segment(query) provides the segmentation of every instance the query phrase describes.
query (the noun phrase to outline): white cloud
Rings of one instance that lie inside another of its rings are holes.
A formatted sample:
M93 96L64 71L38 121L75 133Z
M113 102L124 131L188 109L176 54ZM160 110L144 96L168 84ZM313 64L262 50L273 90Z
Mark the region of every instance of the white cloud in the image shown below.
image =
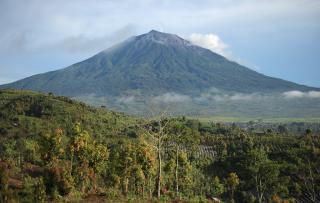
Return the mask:
M199 96L193 96L181 94L173 92L169 92L156 96L150 98L150 101L158 104L165 103L186 103L190 102L201 103L206 102L204 103L211 102L233 102L260 101L268 99L278 97L275 95L259 93L247 93L249 94L237 92L232 93L224 92L218 89L212 88L205 92L204 92ZM285 99L304 98L320 98L320 91L313 91L305 92L294 90L295 91L290 91L282 93ZM130 104L138 101L135 96L125 96L117 98L117 102L122 103Z
M308 91L308 96L311 98L320 98L320 92L318 91L310 91L309 93Z
M289 92L285 92L283 93L286 98L299 98L304 97L304 93L300 91L287 91Z
M304 92L295 90L293 91L288 91L283 93L284 97L289 99L294 98L320 98L320 91L314 91Z
M229 46L221 40L219 36L215 34L206 34L194 33L190 35L189 40L194 44L204 48L210 49L210 50L226 57L228 57L232 54L227 50Z
M210 100L219 101L249 101L253 100L262 99L263 97L264 96L257 93L247 94L239 93L235 93L233 94L221 94L211 95L207 98Z
M192 33L188 38L188 40L192 43L201 47L206 48L227 58L232 61L236 62L240 64L248 67L254 70L260 70L260 68L256 65L250 62L239 57L234 56L231 51L229 45L221 40L221 39L218 35L211 33L212 34L208 34Z
M256 100L265 99L268 97L270 97L270 95L264 95L260 93L252 93L248 94L242 93L224 93L218 90L218 89L214 89L212 90L214 91L210 90L207 92L202 93L201 96L197 97L195 97L192 99L196 102L204 102L215 101L219 102L228 101L251 101Z
M135 96L124 96L119 98L118 97L117 102L122 103L127 103L128 104L136 101L136 100Z
M229 96L230 100L234 100L235 101L240 100L247 101L252 100L257 98L257 95L253 94L244 94L239 93Z
M179 94L172 92L168 92L170 93L166 93L162 95L157 96L152 99L154 102L163 103L161 102L166 103L170 103L183 102L187 102L192 100L190 96L186 95Z

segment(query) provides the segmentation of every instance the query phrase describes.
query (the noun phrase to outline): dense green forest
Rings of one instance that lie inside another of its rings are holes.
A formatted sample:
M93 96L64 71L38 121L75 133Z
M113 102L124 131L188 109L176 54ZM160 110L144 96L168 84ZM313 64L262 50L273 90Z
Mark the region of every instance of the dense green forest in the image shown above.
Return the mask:
M269 129L262 133L244 130L234 125L225 125L217 123L205 123L183 117L167 117L163 114L143 119L131 117L102 108L94 108L64 97L27 91L7 90L0 90L0 202L90 201L125 202L154 202L158 201L175 202L270 202L278 203L291 202L320 202L320 135L307 128L302 135Z

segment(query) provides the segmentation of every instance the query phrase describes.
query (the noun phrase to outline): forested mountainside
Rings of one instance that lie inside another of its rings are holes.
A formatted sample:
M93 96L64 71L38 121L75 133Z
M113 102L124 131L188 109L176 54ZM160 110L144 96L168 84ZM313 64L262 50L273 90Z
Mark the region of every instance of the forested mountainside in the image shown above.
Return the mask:
M94 108L68 98L28 91L0 90L0 198L2 202L18 201L23 202L66 201L83 201L148 202L153 201L180 202L209 202L220 201L227 202L318 202L320 187L320 136L309 129L302 135L298 135L270 130L260 134L243 130L235 126L227 126L217 123L203 123L183 117L171 118L161 116L145 119L138 119L101 108Z
M141 92L145 95L159 95L169 92L174 92L182 94L195 94L213 88L219 89L225 91L230 91L246 93L265 92L281 92L293 90L308 91L317 89L270 77L258 73L246 67L242 66L219 55L211 51L192 44L188 41L181 38L176 35L159 32L153 30L148 33L130 38L123 42L115 46L105 50L86 60L62 69L32 76L1 87L8 88L25 89L56 93L60 95L77 96L92 94L99 96L117 96L133 92Z
M192 115L249 117L253 116L274 117L319 117L319 96L311 96L315 94L319 95L320 88L306 86L264 75L228 59L207 49L195 45L177 35L159 32L153 30L148 33L130 38L83 61L62 69L36 75L8 84L0 85L0 89L10 88L39 91L47 93L51 92L58 95L68 96L96 106L104 105L111 109L135 115L145 115L147 106L152 102L175 102L182 103L178 108L174 108L176 115ZM291 91L301 91L300 95L312 95L305 97L301 97L288 100L285 95Z

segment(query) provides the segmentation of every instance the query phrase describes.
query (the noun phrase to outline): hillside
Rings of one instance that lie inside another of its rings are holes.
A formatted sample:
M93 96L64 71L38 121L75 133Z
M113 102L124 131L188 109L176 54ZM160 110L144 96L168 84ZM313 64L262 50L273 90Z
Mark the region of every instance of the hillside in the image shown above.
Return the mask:
M91 134L95 137L100 138L111 138L121 134L126 134L126 125L136 121L131 117L104 109L91 107L83 103L72 100L66 97L59 96L55 96L51 94L47 95L40 93L29 91L5 90L0 90L0 129L1 137L23 136L28 137L36 136L42 133L50 132L56 128L67 129L66 133L70 134L74 124L78 122Z
M260 198L272 202L316 202L320 199L319 194L320 189L319 185L320 177L316 174L320 164L320 135L307 128L302 135L290 134L284 125L277 130L269 129L258 134L252 129L245 131L234 125L227 126L213 123L203 123L183 117L179 118L158 117L153 120L136 119L100 108L94 108L68 98L28 91L10 90L0 90L0 202L187 202L199 202L212 203L214 198L227 202L255 202ZM309 185L314 188L310 193Z

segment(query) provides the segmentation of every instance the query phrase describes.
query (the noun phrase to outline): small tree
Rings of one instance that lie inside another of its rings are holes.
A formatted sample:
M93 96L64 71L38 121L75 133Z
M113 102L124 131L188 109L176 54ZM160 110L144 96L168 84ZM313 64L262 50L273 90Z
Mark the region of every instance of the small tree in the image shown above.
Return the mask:
M252 184L256 191L257 195L258 202L261 203L270 196L274 194L277 183L278 182L279 170L278 166L272 161L268 159L266 152L262 149L253 149L246 153L244 159L241 164L246 171L246 175L250 178L248 182L250 184Z
M212 181L211 186L211 194L215 197L219 197L224 191L224 186L220 181L219 177L215 176Z
M29 202L45 202L46 198L46 190L44 182L42 177L36 178L32 178L28 176L25 176L23 180L23 188L22 193L24 197L24 201Z
M153 196L152 195L152 188L153 188L151 183L156 169L156 153L154 149L142 138L140 136L139 141L139 143L137 149L137 153L136 158L137 156L137 161L141 167L142 170L145 178L142 190L142 194L144 197L145 186L146 188L146 185L149 190L149 197Z
M179 191L179 182L180 184L179 177L180 165L179 161L179 157L181 157L181 152L182 154L183 149L192 147L193 146L198 144L199 142L199 135L192 131L192 129L186 126L187 125L178 121L174 121L170 123L169 128L169 142L173 144L174 145L175 157L175 185L176 195L179 199L180 198Z
M161 194L162 178L162 166L163 162L162 158L162 154L164 150L164 142L165 140L168 136L167 125L169 124L169 120L164 116L165 112L157 116L155 116L151 118L148 122L141 127L146 136L152 140L153 146L156 149L157 153L158 170L157 171L157 195L160 200Z
M239 178L236 173L232 173L234 172L230 173L229 174L226 180L226 184L228 189L230 193L230 198L233 203L234 201L234 192L239 184L240 183Z
M106 167L106 164L109 156L109 152L106 146L100 143L96 143L92 138L90 134L85 130L81 129L80 123L76 123L73 129L73 135L69 143L71 164L70 170L70 174L72 174L74 162L76 161L78 167L77 169L79 181L78 182L82 184L82 188L85 189L85 184L83 183L89 182L93 183L93 189L96 189L96 175L101 173Z
M308 127L305 131L305 135L308 135L306 136L311 135L312 135L312 130L309 128Z
M53 133L49 133L45 134L41 137L40 144L41 152L42 156L42 160L47 164L51 163L56 161L63 155L64 151L62 143L63 138L64 134L63 135L63 130L59 128L57 128Z

